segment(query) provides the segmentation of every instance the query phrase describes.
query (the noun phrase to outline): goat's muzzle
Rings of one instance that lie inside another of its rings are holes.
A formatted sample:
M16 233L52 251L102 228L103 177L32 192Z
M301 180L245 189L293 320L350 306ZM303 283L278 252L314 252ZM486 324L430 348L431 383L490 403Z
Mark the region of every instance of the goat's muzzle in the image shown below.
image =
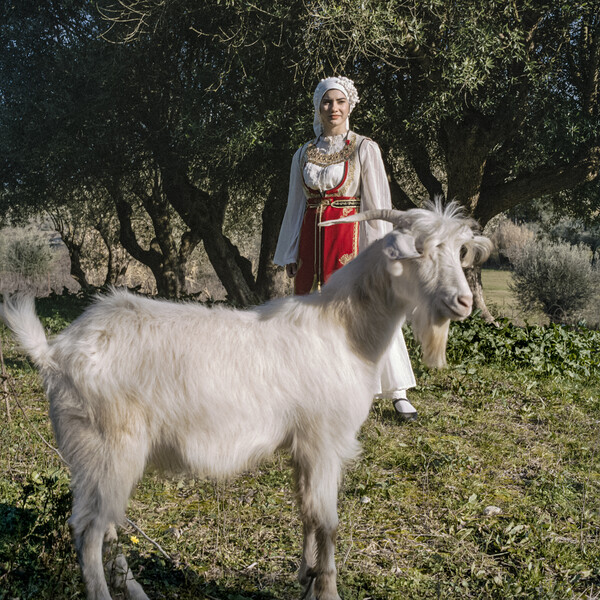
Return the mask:
M445 310L446 315L444 316L452 320L463 320L471 314L473 305L473 296L470 294L461 294L457 295L451 300L445 300L441 302Z

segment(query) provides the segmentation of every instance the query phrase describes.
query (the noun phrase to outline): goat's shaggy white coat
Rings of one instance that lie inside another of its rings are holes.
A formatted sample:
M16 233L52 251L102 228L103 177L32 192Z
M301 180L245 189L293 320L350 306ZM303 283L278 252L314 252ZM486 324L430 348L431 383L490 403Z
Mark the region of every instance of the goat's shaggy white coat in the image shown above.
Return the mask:
M50 416L60 450L72 473L73 507L70 523L89 599L110 600L102 566L102 542L112 523L122 522L129 496L149 463L173 471L186 471L218 479L243 471L282 447L290 450L305 538L299 578L307 598L338 600L333 552L337 520L337 494L343 466L358 453L357 432L367 416L378 382L380 363L396 327L406 317L412 320L427 363L443 365L449 320L465 318L471 312L472 297L461 268L460 254L487 253L488 240L474 237L470 223L457 216L454 208L385 213L398 227L332 276L321 294L273 301L259 308L244 311L146 299L119 290L101 298L49 343L30 298L6 300L0 314L41 371L50 404Z

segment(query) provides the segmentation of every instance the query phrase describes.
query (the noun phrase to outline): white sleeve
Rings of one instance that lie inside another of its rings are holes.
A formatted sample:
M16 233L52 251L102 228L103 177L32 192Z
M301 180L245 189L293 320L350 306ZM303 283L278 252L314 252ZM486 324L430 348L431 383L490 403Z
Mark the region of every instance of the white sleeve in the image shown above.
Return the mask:
M361 162L361 210L380 209L388 209L392 207L390 190L380 150L377 144L371 140L367 139L362 142L359 155ZM382 362L383 368L381 378L381 392L387 396L392 396L394 392L403 391L416 385L415 379L403 336L402 325L399 325ZM359 251L363 249L369 244L387 234L393 228L392 224L381 220L365 222L365 230L360 232L359 245Z
M379 147L375 142L369 139L365 139L359 149L359 157L361 168L361 204L360 211L375 209L388 209L392 207L390 191L383 161ZM382 237L392 230L392 224L381 220L361 222L359 251L363 250L374 241Z
M297 262L298 256L300 233L306 206L306 197L303 189L300 162L300 157L302 153L302 147L294 155L291 166L287 207L283 219L276 249L273 260L276 265L284 266L288 264Z

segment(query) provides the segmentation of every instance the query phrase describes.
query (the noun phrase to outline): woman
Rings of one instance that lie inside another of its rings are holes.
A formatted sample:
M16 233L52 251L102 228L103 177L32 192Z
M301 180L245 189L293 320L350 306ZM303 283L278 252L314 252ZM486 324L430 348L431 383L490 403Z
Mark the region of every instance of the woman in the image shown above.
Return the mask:
M316 88L313 99L315 112L313 126L317 138L301 147L294 155L291 169L288 202L274 258L275 263L286 268L287 275L295 278L295 294L306 294L319 289L332 273L355 257L357 253L391 230L391 224L381 221L342 224L335 227L319 228L319 222L353 214L359 211L378 208L391 208L390 190L379 148L375 142L351 131L349 127L349 116L359 100L353 81L344 77L331 77L320 81ZM378 396L392 399L399 415L406 419L415 419L418 413L406 398L406 390L416 385L402 333L400 327L388 351L381 378L381 392Z

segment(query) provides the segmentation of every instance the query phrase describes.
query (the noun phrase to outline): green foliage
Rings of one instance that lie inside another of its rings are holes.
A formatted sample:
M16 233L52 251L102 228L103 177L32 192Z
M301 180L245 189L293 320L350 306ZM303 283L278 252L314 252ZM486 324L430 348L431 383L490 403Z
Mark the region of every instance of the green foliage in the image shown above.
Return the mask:
M36 518L35 524L28 534L35 535L38 530L48 526L54 529L62 529L64 518L69 513L71 498L69 488L69 477L65 469L60 468L42 473L34 470L28 475L28 479L24 483L21 497L17 506L23 510L31 510L44 518Z
M553 243L543 239L529 241L511 255L514 282L511 288L519 301L527 311L539 305L553 322L566 322L574 318L598 292L598 286L600 279L598 270L593 268L591 262L591 253L588 247L582 245L572 246L567 243Z
M509 217L521 223L527 223L532 230L537 230L540 234L554 242L567 242L572 245L578 245L583 244L591 249L593 264L597 259L597 254L600 247L600 222L598 222L598 212L592 208L589 203L582 202L580 196L591 190L584 186L577 194L564 192L560 198L555 199L557 204L554 208L538 200L525 206L517 207L508 212ZM596 198L600 195L596 186L594 195ZM570 207L569 201L576 203L578 207Z
M0 503L0 574L4 580L4 592L12 594L8 597L35 598L43 597L46 589L53 589L56 597L68 597L80 587L74 568L71 543L67 522L70 511L71 498L68 474L64 467L41 472L33 469L22 483L19 496L13 503ZM67 575L66 565L73 575Z
M462 366L472 372L476 371L479 365L495 365L509 369L525 369L537 375L558 376L578 378L600 377L600 332L591 330L583 326L574 328L552 323L548 326L530 325L523 327L514 326L508 319L498 319L496 325L485 322L478 312L465 321L452 324L449 335L447 355L449 362Z
M378 106L387 96L378 86L384 81L388 84L387 97L394 97L398 105L395 109L408 119L400 125L387 116L390 133L406 126L414 134L427 134L425 128L432 130L447 118L462 120L467 114L511 118L525 96L547 109L542 115L533 110L519 127L543 135L544 150L554 151L547 143L551 140L564 153L569 146L593 135L595 123L576 106L584 92L576 87L583 84L587 75L572 69L586 61L587 41L581 30L597 26L597 3L560 1L551 6L531 0L523 1L519 7L504 2L436 0L415 4L397 0L382 2L375 0L345 0L341 2L317 1L319 18L308 24L307 36L314 42L314 54L305 60L337 61L343 66L359 64L358 73L368 70L363 61L365 57L378 57L379 73L368 93ZM534 160L533 153L540 150L538 135L531 140L519 135L519 152L527 151L520 157ZM564 42L559 49L556 44L559 38Z
M223 281L241 281L233 266L241 262L232 247L227 265L219 265L213 248L221 233L220 216L242 229L251 215L261 227L261 257L255 282L249 268L244 272L250 288L272 289L265 284L285 204L290 161L294 150L312 134L311 91L324 75L345 74L355 79L362 99L352 116L353 127L380 142L393 181L395 200L407 207L425 194L444 193L463 204L484 222L511 204L575 186L596 173L592 160L585 170L579 162L597 139L598 108L597 69L598 2L500 2L433 0L423 3L371 0L315 1L263 0L253 3L218 0L134 0L90 2L9 2L0 29L0 45L7 50L0 63L1 207L21 212L68 205L72 214L81 212L90 226L97 225L101 214L114 216L114 201L119 202L123 233L127 231L127 207L152 219L158 244L150 247L140 234L120 237L130 253L154 269L184 261L166 232L181 217L195 240L202 237ZM590 192L584 211L596 215L599 195ZM543 167L562 176L550 178L535 171ZM82 197L90 207L82 211ZM520 177L518 186L506 189Z
M51 333L58 333L69 325L73 320L79 316L92 300L93 296L90 292L82 291L75 293L64 293L59 295L54 292L46 297L40 298L36 300L36 309L46 329Z

